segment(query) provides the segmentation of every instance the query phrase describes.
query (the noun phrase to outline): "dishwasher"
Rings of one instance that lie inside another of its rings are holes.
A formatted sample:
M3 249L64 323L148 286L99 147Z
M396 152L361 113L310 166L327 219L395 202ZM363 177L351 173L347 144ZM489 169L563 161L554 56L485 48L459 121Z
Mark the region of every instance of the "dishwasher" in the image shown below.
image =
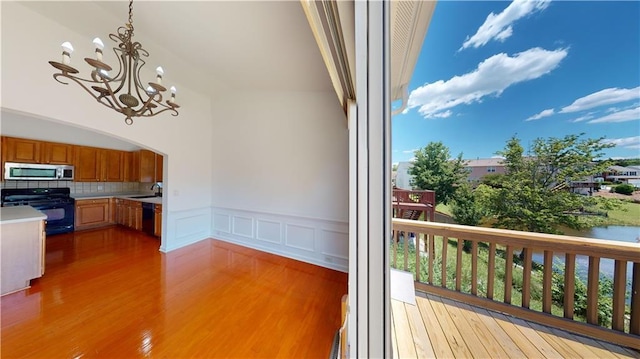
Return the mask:
M154 236L154 204L150 203L142 202L142 228L143 232L151 236Z

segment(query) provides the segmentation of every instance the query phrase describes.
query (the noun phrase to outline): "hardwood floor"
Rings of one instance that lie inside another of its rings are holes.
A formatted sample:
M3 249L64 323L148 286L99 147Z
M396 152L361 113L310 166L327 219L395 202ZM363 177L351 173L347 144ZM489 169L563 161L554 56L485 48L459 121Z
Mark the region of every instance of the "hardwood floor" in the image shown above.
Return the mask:
M347 289L347 274L215 240L206 240L166 254L159 252L159 240L141 233L118 227L51 236L47 240L45 276L33 281L29 289L0 298L1 320L1 358L73 358L86 357L121 358L151 357L168 358L328 358L334 333L340 325L340 299Z

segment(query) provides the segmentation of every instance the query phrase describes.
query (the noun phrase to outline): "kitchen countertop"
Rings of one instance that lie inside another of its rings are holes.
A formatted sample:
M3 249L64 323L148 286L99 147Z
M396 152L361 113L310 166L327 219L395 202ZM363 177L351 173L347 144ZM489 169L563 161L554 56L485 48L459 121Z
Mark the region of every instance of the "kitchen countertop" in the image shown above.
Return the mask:
M73 194L70 196L77 200L99 199L112 198L117 198L130 200L148 203L158 204L162 204L162 197L136 198L131 198L137 196L150 195L147 193L113 193L109 194L105 193L106 194Z
M47 219L46 215L30 206L17 206L13 207L0 207L0 224L5 224L43 220Z

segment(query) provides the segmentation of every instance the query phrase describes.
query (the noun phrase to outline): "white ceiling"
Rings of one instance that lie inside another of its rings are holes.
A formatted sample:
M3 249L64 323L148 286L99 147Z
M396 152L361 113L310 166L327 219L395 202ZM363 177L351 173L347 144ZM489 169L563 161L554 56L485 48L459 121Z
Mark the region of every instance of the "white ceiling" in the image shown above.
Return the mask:
M163 66L167 83L178 82L178 92L181 85L214 97L219 91L232 90L317 91L333 91L329 76L299 1L135 1L133 15L134 37L150 54L146 65L152 70L159 65ZM114 54L108 48L114 44L108 37L128 20L128 1L24 1L22 5L68 27L72 31L85 34L89 40L84 44L75 44L74 58L93 57L93 46L90 39L100 37L105 43L105 62ZM60 128L61 124L35 118L26 120L24 115L2 111L2 133L8 135L34 138L32 128ZM106 148L127 149L133 146L107 136L68 126L65 130L69 138L86 139L88 143L113 143ZM39 131L38 139L59 141L60 131Z
M314 38L299 1L136 1L133 5L134 40L139 41L150 54L147 66L154 68L161 63L168 77L197 90L211 89L220 85L234 89L292 91L332 91L331 83ZM92 38L96 36L101 37L108 48L108 34L116 32L117 27L124 25L128 18L128 2L118 1L41 1L22 3L27 7ZM76 44L77 57L92 56L92 44ZM156 52L167 52L173 55L160 58ZM83 54L81 48L88 52Z

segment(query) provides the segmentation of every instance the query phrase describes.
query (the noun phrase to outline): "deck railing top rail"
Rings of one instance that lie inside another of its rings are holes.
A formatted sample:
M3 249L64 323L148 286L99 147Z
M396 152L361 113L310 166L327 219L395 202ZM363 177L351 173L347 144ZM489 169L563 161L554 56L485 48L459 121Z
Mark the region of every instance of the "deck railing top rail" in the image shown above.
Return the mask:
M413 221L393 218L393 230L427 233L455 238L474 239L484 242L495 243L507 243L516 247L526 247L543 250L552 250L558 252L573 253L583 255L591 255L608 258L636 262L640 261L640 243L636 243L561 235L527 232L512 230L468 226L435 222Z

